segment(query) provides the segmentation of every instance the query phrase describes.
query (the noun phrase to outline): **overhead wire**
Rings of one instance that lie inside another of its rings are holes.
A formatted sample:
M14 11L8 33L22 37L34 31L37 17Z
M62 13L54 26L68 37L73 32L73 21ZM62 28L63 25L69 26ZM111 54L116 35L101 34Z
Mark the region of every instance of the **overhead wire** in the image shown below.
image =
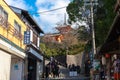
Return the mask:
M66 6L58 8L45 11L34 13L31 14L41 14L54 11L62 9L68 7Z
M28 11L31 15L38 14L42 14L54 11L62 9L67 7L68 6L65 6L61 7L53 9L40 12L36 12L25 10ZM8 6L5 5L0 5L6 7ZM21 9L21 8L16 7L16 8Z

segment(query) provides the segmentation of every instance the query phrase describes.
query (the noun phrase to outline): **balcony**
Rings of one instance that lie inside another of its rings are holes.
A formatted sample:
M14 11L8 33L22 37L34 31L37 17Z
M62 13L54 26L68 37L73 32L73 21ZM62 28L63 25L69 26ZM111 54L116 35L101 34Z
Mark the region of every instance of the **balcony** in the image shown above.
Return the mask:
M5 19L1 16L0 17L0 35L9 40L20 47L23 47L23 41L22 43L23 39L23 36L20 31L19 33L14 27L15 26L10 25L12 24L10 23Z
M14 26L13 26L8 22L4 19L2 18L4 17L0 16L0 26L7 31L7 34L9 34L9 33L13 35L15 37L21 40L23 39L23 35L14 28Z

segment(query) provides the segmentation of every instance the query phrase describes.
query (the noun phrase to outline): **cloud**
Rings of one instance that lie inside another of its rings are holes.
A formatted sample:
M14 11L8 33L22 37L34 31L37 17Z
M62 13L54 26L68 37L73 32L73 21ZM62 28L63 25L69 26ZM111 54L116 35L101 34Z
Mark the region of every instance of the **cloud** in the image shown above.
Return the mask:
M54 11L43 13L41 13L39 17L40 21L40 23L41 27L45 29L45 32L49 32L47 31L53 32L53 30L52 29L57 26L55 25L59 22L61 22L61 25L64 21L64 15L66 12L66 8L62 8L64 9L61 9ZM70 1L68 0L37 0L36 3L37 9L38 7L38 12L42 12L47 11L54 9L55 9L67 6L68 5Z
M5 0L6 2L7 3L12 6L13 6L24 9L29 11L34 11L34 12L33 13L41 12L50 10L59 8L67 6L70 2L70 0L36 0L36 2L31 0L32 1L22 0ZM57 11L52 11L47 13L43 13L36 15L36 14L32 14L32 15L35 19L38 24L39 24L41 28L45 33L49 32L53 32L53 28L57 26L55 25L59 22L62 24L64 21L64 16L65 12L67 15L66 10L66 8L62 8L64 9L55 10ZM33 10L38 10L36 11L35 11ZM37 6L37 9L36 8Z
M17 7L23 9L27 10L29 7L26 5L24 0L5 0L5 2L11 6Z

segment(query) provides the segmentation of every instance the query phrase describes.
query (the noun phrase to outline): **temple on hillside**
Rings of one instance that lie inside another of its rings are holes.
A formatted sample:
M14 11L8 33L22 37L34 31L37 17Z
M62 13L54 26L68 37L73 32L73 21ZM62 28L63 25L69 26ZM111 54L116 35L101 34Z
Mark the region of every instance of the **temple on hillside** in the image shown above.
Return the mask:
M47 42L56 42L61 43L64 38L64 35L72 30L73 30L70 25L62 25L64 26L56 27L56 29L60 32L51 34L47 34L44 36L44 40Z
M62 25L64 26L56 27L56 28L59 32L60 33L62 34L70 32L72 29L70 25Z

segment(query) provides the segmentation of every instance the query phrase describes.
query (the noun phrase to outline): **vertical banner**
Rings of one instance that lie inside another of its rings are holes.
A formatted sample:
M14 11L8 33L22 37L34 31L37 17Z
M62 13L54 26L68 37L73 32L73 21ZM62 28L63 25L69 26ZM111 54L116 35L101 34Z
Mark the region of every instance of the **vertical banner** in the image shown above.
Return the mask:
M30 31L25 31L24 34L24 44L30 44Z

